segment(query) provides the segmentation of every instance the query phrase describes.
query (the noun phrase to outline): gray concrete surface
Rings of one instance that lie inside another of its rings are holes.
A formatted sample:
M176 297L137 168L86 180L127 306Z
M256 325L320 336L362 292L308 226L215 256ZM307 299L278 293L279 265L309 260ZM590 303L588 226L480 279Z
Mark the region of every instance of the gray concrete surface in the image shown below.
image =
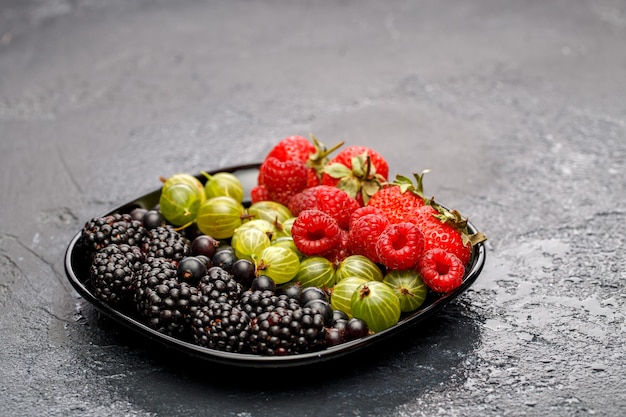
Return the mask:
M515 416L626 416L625 304L626 110L626 2L617 0L497 1L240 1L5 0L0 2L0 405L0 415L13 416ZM339 140L375 147L389 159L393 174L432 169L426 180L426 191L465 213L489 237L487 265L473 288L418 330L383 350L335 368L299 373L248 373L197 365L161 351L102 317L73 291L63 271L63 256L70 239L88 219L157 187L159 176L255 162L281 137L312 132L328 144Z

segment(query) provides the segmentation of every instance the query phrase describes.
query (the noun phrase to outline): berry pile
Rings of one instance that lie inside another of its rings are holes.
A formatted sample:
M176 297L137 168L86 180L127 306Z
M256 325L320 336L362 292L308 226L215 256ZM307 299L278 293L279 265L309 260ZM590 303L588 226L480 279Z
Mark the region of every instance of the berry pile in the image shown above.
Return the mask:
M423 174L414 174L414 180L401 175L389 182L389 165L379 153L365 146L350 146L331 156L343 143L328 149L314 137L291 136L280 141L261 163L257 181L246 204L243 186L235 175L225 172L204 175L203 181L184 172L163 179L158 207L93 218L82 229L80 243L90 262L90 284L95 296L104 302L132 312L147 325L160 332L216 350L264 355L289 355L320 350L390 328L405 314L419 309L429 293L445 294L461 286L472 252L472 246L486 238L481 233L468 234L467 219L423 195Z

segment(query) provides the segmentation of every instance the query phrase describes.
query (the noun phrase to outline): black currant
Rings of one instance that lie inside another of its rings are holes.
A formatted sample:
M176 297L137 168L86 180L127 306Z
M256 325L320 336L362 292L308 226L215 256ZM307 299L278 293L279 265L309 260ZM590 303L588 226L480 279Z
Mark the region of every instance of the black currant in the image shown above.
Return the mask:
M189 256L182 259L179 263L177 269L177 273L178 277L182 282L186 282L194 285L207 273L207 269L206 264L199 259L193 256Z
M350 318L348 315L348 314L341 310L333 310L333 322L337 322L336 321L341 319L342 320L348 321Z
M232 266L237 259L233 252L229 250L225 249L224 250L220 250L216 252L212 258L212 262L214 266L218 266L230 273L232 269Z
M307 302L304 306L310 308L315 311L321 314L324 320L324 326L331 326L333 321L333 309L327 301L319 299L315 299Z
M317 287L307 287L302 289L300 296L300 305L306 305L310 301L315 300L319 300L328 301L328 298L325 292L321 289Z
M283 294L290 298L292 298L299 301L302 289L301 285L298 283L288 283L284 285L279 289L280 294Z
M343 334L345 330L348 320L346 319L336 319L338 320L334 320L332 324L332 328L334 328L338 330Z
M232 264L231 272L235 280L239 282L246 288L250 287L255 276L255 268L254 264L250 261L246 259L239 259Z
M369 329L367 323L363 320L356 318L351 318L346 324L344 331L344 336L346 340L352 340L367 336L369 333Z
M345 342L344 337L341 331L335 328L329 328L326 330L325 337L325 342L328 347L339 345L340 344Z
M155 210L149 210L144 214L142 221L145 228L149 230L154 229L160 226L165 226L165 219L159 211Z
M208 257L204 255L195 255L195 257L203 263L204 263L207 269L207 270L211 267L213 266L212 260Z
M147 209L139 207L138 207L136 208L135 208L129 213L134 220L142 221L142 220L147 212Z
M251 286L251 290L255 291L256 290L264 291L268 290L271 291L275 291L276 286L273 280L269 277L264 275L260 275L252 280Z
M200 235L193 239L191 245L192 253L196 255L203 255L209 258L213 258L217 250L220 245L219 241L207 235Z

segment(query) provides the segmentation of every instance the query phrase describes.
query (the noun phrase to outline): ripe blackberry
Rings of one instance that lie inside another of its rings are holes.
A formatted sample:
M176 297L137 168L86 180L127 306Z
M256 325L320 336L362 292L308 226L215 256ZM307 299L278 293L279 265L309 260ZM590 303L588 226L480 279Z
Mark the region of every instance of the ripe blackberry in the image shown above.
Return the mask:
M278 307L271 311L265 312L250 321L250 328L249 347L252 353L270 356L278 356L294 354L320 349L324 345L325 335L324 321L320 314L308 308L298 308L294 310Z
M231 274L222 268L217 266L213 266L207 270L206 274L200 280L198 287L201 294L201 300L203 305L207 305L216 302L234 304L238 301L243 291L243 286L238 282L234 278Z
M127 244L131 246L140 246L147 232L141 221L136 220L129 214L121 214L118 213L105 216L95 217L86 222L81 232L81 243L88 253L92 254L110 244Z
M104 252L110 254L117 253L121 254L128 259L132 266L135 271L139 270L141 266L145 259L145 257L139 246L133 246L126 244L110 244L98 252Z
M219 302L215 302L208 306L203 306L195 311L191 324L191 329L194 342L199 345L222 351L239 353L246 349L249 335L249 324L250 318L246 313L228 303Z
M131 299L135 277L135 271L142 261L143 256L138 247L125 244L119 245L113 243L94 253L90 266L90 275L95 297L107 303L114 304L119 304L127 301Z
M175 261L180 261L182 258L191 254L191 249L189 241L181 235L170 225L158 226L147 231L147 235L145 239L143 249L147 257L162 257L169 258Z
M149 326L165 334L184 337L189 328L190 314L196 309L200 302L197 288L186 283L179 282L177 278L177 268L172 260L165 258L149 258L142 266L136 281L135 290L135 300L139 314Z
M267 290L248 290L243 292L237 305L252 318L255 318L263 313L271 311L279 307L291 310L294 310L300 307L298 301L283 294L278 295L271 291Z

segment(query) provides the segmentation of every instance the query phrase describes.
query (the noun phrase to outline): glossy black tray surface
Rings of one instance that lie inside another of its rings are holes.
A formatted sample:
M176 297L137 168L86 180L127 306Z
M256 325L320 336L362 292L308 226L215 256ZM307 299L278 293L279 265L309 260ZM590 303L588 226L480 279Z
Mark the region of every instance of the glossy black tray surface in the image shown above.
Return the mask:
M70 283L83 298L107 316L141 335L186 355L221 364L256 368L263 367L290 367L314 364L344 356L385 341L409 328L413 328L438 311L468 289L478 277L485 263L486 251L484 244L480 243L474 246L471 259L461 286L452 292L442 296L430 292L423 305L416 311L402 317L398 324L388 329L361 339L351 341L319 351L295 355L279 356L264 356L252 354L231 353L210 349L160 333L141 322L138 316L132 312L119 310L99 300L92 292L89 285L89 266L79 244L81 234L79 230L69 243L65 256L65 270ZM120 213L128 213L138 207L148 209L152 208L159 202L160 188L125 204L105 214ZM258 164L221 169L220 172L233 172L241 181L248 196L257 179ZM470 222L468 226L471 234L478 231ZM199 180L205 182L204 176L198 175Z

